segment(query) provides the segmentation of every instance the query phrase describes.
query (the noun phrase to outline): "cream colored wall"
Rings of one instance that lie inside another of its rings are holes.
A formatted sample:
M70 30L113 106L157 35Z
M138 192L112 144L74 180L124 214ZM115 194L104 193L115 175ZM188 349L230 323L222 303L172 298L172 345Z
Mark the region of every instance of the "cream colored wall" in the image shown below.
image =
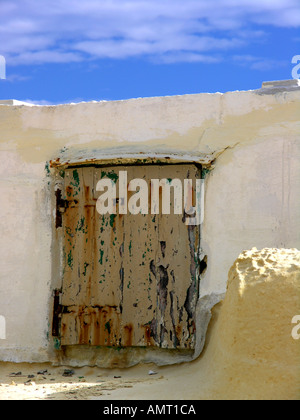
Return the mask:
M215 168L207 180L206 191L205 221L203 225L203 235L202 246L210 258L208 262L208 271L202 283L202 294L207 294L217 290L225 290L228 270L232 262L241 251L256 247L260 249L267 247L288 248L300 248L300 233L300 205L299 134L293 133L282 135L277 135L274 129L273 136L247 143L228 150L218 158Z
M0 193L1 197L0 216L0 315L6 318L6 340L0 340L0 360L29 361L45 361L49 359L48 338L50 320L51 290L58 280L52 277L53 242L51 220L53 213L53 204L51 196L51 175L46 167L49 160L76 161L94 158L173 155L183 159L196 160L205 164L213 160L213 170L206 176L205 216L202 228L202 252L208 256L208 267L201 284L201 295L225 292L228 270L241 251L251 248L275 247L300 248L299 199L300 195L299 136L300 88L279 88L254 91L191 95L157 98L134 99L126 101L87 103L53 106L35 106L0 104Z

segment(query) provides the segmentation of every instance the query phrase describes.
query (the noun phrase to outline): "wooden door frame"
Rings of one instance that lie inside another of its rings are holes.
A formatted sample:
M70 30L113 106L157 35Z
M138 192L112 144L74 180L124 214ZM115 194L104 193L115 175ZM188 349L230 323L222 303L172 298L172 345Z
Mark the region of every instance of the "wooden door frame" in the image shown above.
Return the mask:
M197 166L201 171L205 167L199 159L192 156L183 158L182 155L164 155L144 156L136 155L132 157L115 157L99 159L88 159L83 162L76 160L69 160L65 162L62 161L50 162L51 168L54 168L55 173L53 185L55 206L58 203L63 212L65 204L61 198L60 194L62 183L61 176L64 170L68 168L81 168L87 166L107 167L111 166L161 165L173 165L188 164ZM55 257L56 261L53 265L54 282L53 293L52 328L50 333L53 337L55 350L60 350L60 345L58 336L59 328L59 318L61 311L61 307L59 299L59 295L62 287L62 274L61 257L63 238L62 229L60 229L57 211L53 218ZM60 260L60 264L56 263Z

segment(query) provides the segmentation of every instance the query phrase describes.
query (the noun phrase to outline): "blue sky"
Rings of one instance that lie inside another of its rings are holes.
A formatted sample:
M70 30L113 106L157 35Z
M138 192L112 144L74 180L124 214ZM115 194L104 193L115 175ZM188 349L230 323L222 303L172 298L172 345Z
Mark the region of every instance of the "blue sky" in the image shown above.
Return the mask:
M221 92L259 88L263 81L291 79L292 57L300 54L300 0L83 0L0 0L0 54L6 59L6 80L0 80L0 99L16 99L41 104L51 104L97 100L115 100L142 97L189 94L204 92Z

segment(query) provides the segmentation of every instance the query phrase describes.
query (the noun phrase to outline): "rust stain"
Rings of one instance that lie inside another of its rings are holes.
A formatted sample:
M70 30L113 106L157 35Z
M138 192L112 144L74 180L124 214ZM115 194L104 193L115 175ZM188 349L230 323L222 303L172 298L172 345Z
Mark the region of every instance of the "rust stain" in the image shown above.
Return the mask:
M73 188L71 186L67 186L66 189L66 193L67 197L72 197L73 195Z
M60 158L56 158L55 160L51 160L50 159L49 164L51 168L57 168L55 167L59 166L60 162Z
M123 346L127 347L132 346L133 340L133 325L131 324L126 324L128 325L124 326L124 341Z
M179 345L180 341L180 340L182 336L182 325L177 325L175 328L176 334L176 338Z
M85 185L84 188L84 193L86 201L89 201L90 197L90 187Z
M61 325L62 344L77 344L84 345L107 346L118 346L117 333L119 329L120 317L120 313L116 307L104 306L106 307L82 307L84 306L75 308L76 307L65 308L63 318ZM75 326L74 337L67 337L68 331L72 331L72 324L73 326L75 320ZM73 343L67 343L70 339Z
M62 323L61 326L61 334L64 338L66 335L67 329L67 325L66 323Z
M144 337L146 346L155 346L155 344L154 335L152 330L151 325L148 324L141 327L144 329Z
M146 345L148 346L152 345L151 334L151 330L150 326L145 325L147 326L144 327L145 333L145 337Z

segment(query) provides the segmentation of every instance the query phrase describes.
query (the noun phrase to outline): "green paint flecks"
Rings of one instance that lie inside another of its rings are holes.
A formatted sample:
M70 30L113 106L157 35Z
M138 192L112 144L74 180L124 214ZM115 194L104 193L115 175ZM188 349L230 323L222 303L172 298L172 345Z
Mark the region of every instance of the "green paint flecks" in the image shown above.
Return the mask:
M75 170L77 169L73 170L73 181L69 183L76 188L77 188L77 191L72 195L74 196L78 195L78 191L80 191L80 186L79 188L80 180L79 175L77 170Z
M202 168L201 175L202 175L202 179L205 179L207 175L211 172L212 168Z
M105 330L109 331L108 332L109 335L111 333L111 329L110 322L109 321L105 323Z
M50 174L50 167L49 162L46 162L45 167L46 175L49 176Z
M99 262L102 266L103 262L103 258L104 252L103 250L99 250L100 252L100 257Z
M87 228L85 228L85 219L86 218L82 217L81 218L77 224L76 228L76 232L81 231L83 233L87 233Z
M73 237L72 231L70 227L66 227L65 230L67 235L70 235L68 236Z
M115 218L117 216L115 214L111 214L110 217L110 226L113 227Z
M73 177L74 181L73 185L77 187L79 187L80 182L79 177L78 171L76 170L77 169L73 170Z
M132 256L131 252L132 248L132 241L130 241L129 246L129 256L131 257Z
M115 184L118 180L119 176L113 171L108 172L102 171L101 172L101 179L105 177L107 177L112 180Z
M72 270L73 268L73 258L71 250L70 251L68 254L67 261L68 265Z
M61 346L60 340L58 338L54 338L54 347L56 350L60 350Z

